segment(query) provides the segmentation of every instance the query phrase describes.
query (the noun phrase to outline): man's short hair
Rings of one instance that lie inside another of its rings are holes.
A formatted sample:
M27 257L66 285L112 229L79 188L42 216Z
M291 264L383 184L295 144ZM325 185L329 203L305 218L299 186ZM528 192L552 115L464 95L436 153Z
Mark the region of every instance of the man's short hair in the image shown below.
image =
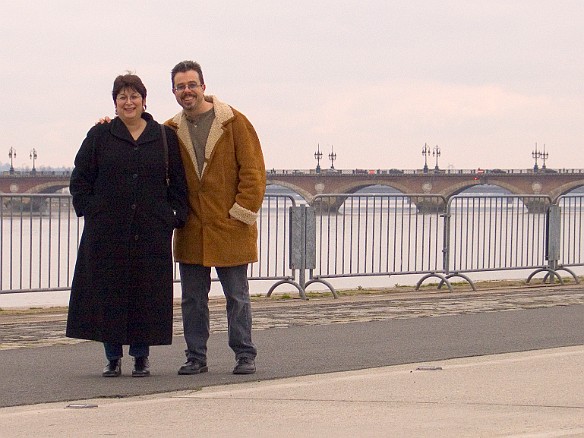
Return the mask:
M171 79L173 89L174 87L174 79L177 73L181 72L183 73L192 70L196 71L198 74L201 82L200 86L204 84L204 80L202 70L200 64L194 61L186 60L181 62L180 62L172 69L171 74Z

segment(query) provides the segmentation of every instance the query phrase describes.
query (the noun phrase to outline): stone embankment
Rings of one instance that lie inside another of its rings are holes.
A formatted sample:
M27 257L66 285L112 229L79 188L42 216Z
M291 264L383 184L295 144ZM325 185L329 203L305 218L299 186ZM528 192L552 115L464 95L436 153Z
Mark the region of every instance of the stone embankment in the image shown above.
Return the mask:
M318 325L441 316L470 313L506 311L578 304L584 304L584 286L577 284L564 285L508 286L503 284L496 287L467 291L446 292L433 290L417 291L406 289L383 291L355 291L341 292L339 299L333 299L330 295L313 296L307 301L295 298L285 299L281 297L263 298L253 297L253 330L261 330L306 325ZM0 310L0 349L25 348L74 343L83 341L64 337L67 313L67 308L44 308L46 309ZM211 332L227 331L224 298L211 298L210 302ZM174 321L174 335L182 335L180 304L176 302Z

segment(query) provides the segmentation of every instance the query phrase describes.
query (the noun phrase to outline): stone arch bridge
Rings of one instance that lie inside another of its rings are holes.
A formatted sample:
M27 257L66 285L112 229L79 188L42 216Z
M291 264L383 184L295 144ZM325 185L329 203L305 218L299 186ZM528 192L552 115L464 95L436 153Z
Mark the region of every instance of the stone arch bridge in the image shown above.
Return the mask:
M447 200L451 197L471 187L482 185L493 185L503 188L516 195L534 195L550 198L553 203L559 196L584 185L584 169L570 169L554 170L544 169L539 171L519 169L511 170L484 170L480 169L466 170L429 171L415 170L332 170L328 169L317 173L315 170L270 170L267 175L267 184L283 186L297 193L305 199L309 204L313 204L315 196L321 194L352 194L364 188L376 185L388 186L406 195L412 195L412 200L420 207L424 195L439 195ZM338 208L347 197L338 197L332 198L334 205L328 205L330 209ZM443 205L426 205L430 209L443 209Z
M426 195L439 195L447 199L471 187L481 185L494 185L508 190L511 194L548 196L554 202L559 196L584 185L584 169L541 170L537 171L521 169L509 170L484 170L480 169L466 170L429 171L392 169L388 170L341 170L329 169L318 172L311 170L271 170L267 172L267 184L285 187L302 196L311 205L316 195L323 194L351 194L369 186L380 185L390 187L406 195L410 195L414 198ZM0 193L6 194L27 193L54 193L69 186L70 171L43 171L41 172L4 172L0 177ZM345 198L338 196L330 207L338 207L344 202Z
M45 193L55 193L64 188L69 188L70 171L40 171L34 172L30 172L13 172L15 173L5 172L0 177L0 194L17 194L26 193L30 194Z

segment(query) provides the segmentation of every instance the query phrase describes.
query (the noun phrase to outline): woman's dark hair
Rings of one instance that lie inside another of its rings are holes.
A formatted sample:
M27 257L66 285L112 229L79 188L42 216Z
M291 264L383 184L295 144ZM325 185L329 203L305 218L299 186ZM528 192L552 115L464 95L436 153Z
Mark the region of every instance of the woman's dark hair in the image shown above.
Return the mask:
M128 73L126 74L117 76L113 85L112 96L115 104L116 98L120 91L126 88L133 89L141 95L144 100L147 95L147 91L141 79L135 74Z
M184 73L188 71L193 70L197 72L202 85L204 84L204 80L202 70L200 64L196 62L187 60L178 63L171 71L171 79L173 89L174 87L174 78L178 72Z

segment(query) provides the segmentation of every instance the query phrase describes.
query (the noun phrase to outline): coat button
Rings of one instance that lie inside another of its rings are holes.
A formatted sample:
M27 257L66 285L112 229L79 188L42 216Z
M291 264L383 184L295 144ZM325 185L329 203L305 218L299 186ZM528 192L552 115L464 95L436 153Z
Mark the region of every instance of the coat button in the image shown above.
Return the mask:
M132 175L133 179L136 179L138 177L138 173L137 175L136 173Z
M137 235L136 236L135 234L134 239L136 242L139 238L139 236Z
M131 209L134 209L132 210L136 209L136 204L132 204L131 207Z

